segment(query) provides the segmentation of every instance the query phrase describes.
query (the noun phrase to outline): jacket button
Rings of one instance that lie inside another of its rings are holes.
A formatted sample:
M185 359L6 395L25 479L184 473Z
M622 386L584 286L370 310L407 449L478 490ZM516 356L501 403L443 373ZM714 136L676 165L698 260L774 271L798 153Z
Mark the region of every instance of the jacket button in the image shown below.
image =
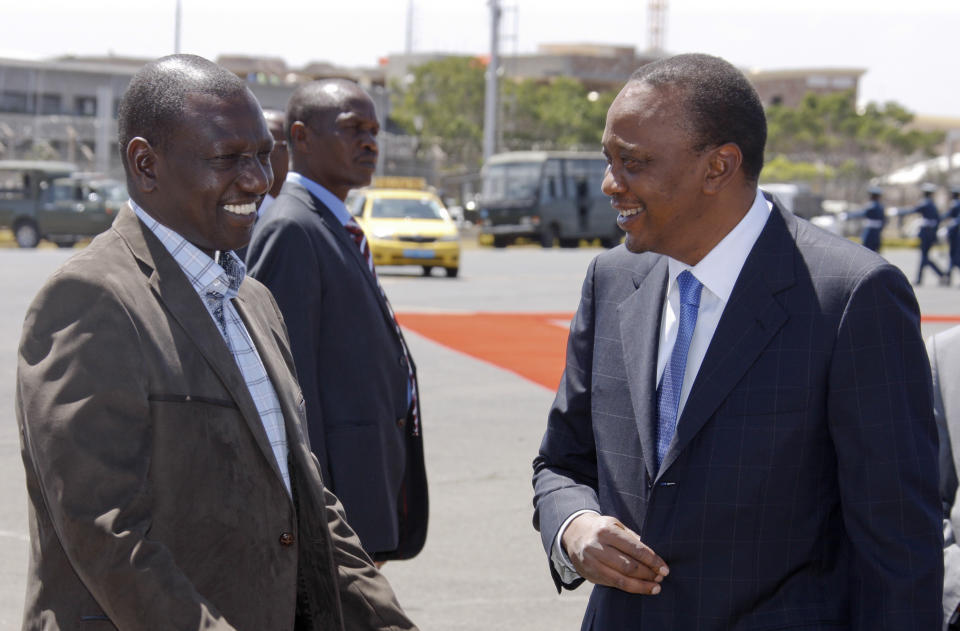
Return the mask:
M290 546L294 544L295 539L293 534L288 532L283 532L280 536L279 541L281 545L286 546Z
M398 358L398 364L402 366L405 365L405 359L403 355L400 355Z
M403 418L399 418L396 422L397 427L402 429L405 425L405 419Z

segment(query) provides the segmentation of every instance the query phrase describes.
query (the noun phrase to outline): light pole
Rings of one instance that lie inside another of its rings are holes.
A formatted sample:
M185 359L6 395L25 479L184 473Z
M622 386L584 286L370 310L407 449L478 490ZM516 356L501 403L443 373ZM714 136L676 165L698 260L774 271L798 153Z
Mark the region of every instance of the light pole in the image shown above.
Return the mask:
M174 54L180 54L181 50L181 0L176 0L175 19L175 31Z
M499 42L499 25L501 14L500 0L488 0L491 14L491 32L490 57L486 72L485 104L484 111L483 158L485 163L496 151L498 98Z

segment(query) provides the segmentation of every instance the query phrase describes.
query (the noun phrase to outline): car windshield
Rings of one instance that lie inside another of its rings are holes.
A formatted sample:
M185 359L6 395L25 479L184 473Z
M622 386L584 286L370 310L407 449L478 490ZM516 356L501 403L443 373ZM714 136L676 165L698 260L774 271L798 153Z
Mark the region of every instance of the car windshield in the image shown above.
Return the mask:
M484 174L482 186L482 197L486 200L494 201L501 200L530 199L535 196L539 186L543 162L521 162L504 164L488 165Z
M125 185L119 182L113 181L97 181L91 183L91 188L102 197L106 201L124 202L129 198Z
M445 209L433 199L427 198L413 199L405 198L377 198L373 200L370 215L373 218L442 220L448 217Z

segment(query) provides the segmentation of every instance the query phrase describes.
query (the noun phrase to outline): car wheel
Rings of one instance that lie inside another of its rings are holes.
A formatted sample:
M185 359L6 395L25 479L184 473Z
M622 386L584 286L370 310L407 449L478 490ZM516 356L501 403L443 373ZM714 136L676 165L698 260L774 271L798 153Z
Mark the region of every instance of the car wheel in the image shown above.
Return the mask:
M493 241L493 246L496 248L502 248L506 247L508 243L506 237L502 236L494 236Z
M540 235L540 243L542 248L552 248L556 239L559 237L559 231L557 225L552 225L544 228Z
M434 267L425 265L423 266L422 267L422 272L423 276L430 276L433 268Z
M459 267L453 267L451 268L445 268L445 273L448 278L457 278L459 271Z
M24 220L17 224L14 229L14 233L15 239L19 247L24 248L34 248L38 245L40 238L36 224L30 220Z

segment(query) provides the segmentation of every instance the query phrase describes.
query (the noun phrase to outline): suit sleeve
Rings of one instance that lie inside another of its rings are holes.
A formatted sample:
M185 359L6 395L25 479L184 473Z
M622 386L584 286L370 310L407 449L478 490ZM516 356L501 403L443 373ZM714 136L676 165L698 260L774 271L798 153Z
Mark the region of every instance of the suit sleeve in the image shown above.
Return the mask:
M334 560L338 571L340 596L345 620L350 630L389 631L416 631L416 626L407 618L386 578L376 569L367 553L362 547L358 538L346 520L342 504L328 489L323 488L326 506L327 522L333 545Z
M322 416L321 392L319 386L318 363L323 355L319 346L323 293L324 289L319 271L321 262L310 235L298 222L282 217L277 217L268 221L257 234L248 252L248 273L269 288L282 314L287 330L297 375L304 397L308 422L308 433L311 447L319 460L324 481L331 481Z
M871 269L855 282L841 318L830 369L827 401L828 422L836 453L842 516L854 553L851 562L852 629L924 630L940 628L943 571L942 558L942 516L937 483L937 432L933 416L930 371L920 329L918 305L907 280L898 269L886 265Z
M113 623L120 629L234 629L181 572L167 546L149 537L152 519L150 477L152 424L148 401L147 379L141 364L139 332L121 301L109 290L88 281L61 275L40 293L26 316L18 363L18 412L28 484L35 510L48 512L58 540L73 569Z
M928 348L933 382L934 404L934 413L937 425L940 457L939 461L941 500L944 512L943 519L944 543L943 557L944 561L944 582L943 605L944 621L947 622L960 605L960 547L953 524L960 523L960 507L956 506L957 477L953 462L948 421L946 417L941 388L936 337L931 337L928 342ZM958 514L952 514L952 510L956 510ZM956 523L952 518L958 519Z
M596 262L595 258L589 268L583 287L579 308L572 322L568 339L565 370L547 421L547 428L538 454L533 463L534 508L533 525L541 534L551 573L558 590L562 585L571 589L582 583L581 579L565 585L549 558L554 540L567 517L580 510L600 511L597 489L597 464L591 416L591 378L594 338L594 281Z

